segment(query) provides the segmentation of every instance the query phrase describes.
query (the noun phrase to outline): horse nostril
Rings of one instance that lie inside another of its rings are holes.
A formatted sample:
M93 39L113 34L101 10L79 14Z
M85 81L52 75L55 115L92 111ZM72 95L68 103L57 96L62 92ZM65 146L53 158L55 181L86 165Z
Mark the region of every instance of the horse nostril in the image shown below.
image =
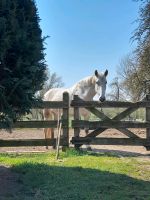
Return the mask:
M99 101L100 100L102 102L106 101L105 100L105 97L100 97Z

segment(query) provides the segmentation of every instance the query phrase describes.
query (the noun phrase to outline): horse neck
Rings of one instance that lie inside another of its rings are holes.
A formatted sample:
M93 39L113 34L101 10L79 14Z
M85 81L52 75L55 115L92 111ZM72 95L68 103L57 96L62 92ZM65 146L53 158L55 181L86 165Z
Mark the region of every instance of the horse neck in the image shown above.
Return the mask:
M88 101L89 99L89 101L92 100L96 93L95 90L95 80L94 76L89 76L91 77L88 77L80 81L71 88L72 95L77 95L84 100Z

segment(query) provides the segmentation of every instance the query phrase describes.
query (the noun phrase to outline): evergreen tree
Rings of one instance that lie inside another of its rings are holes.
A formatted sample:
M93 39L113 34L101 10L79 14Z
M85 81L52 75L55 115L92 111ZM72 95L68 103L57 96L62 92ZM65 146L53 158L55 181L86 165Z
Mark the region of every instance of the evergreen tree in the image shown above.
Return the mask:
M41 90L45 80L46 80L46 73L45 75L46 66L44 56L44 48L43 43L45 38L42 38L42 32L39 25L39 21L40 21L37 10L34 0L0 0L0 114L0 119L14 120L19 117L19 116L28 112L34 102L37 101L35 94L38 90Z

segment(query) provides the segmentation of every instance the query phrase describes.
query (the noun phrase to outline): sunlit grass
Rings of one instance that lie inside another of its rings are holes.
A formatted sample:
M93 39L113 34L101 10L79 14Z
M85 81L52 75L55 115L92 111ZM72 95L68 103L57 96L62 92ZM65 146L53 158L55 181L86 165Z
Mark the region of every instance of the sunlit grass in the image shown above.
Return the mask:
M50 153L32 154L0 154L0 163L11 166L13 171L19 173L19 181L22 185L22 190L18 192L17 199L23 199L56 200L54 199L61 200L95 200L100 199L113 200L119 199L123 200L130 199L143 199L150 200L150 161L140 160L134 157L118 157L113 155L99 154L93 154L82 152L78 152L74 150L69 150L65 153L61 153L58 162L55 158L55 152Z

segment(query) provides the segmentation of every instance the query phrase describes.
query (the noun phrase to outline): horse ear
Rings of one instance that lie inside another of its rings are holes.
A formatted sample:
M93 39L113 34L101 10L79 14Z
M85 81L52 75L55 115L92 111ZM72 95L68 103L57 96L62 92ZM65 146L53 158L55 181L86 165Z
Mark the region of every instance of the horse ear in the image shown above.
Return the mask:
M98 77L98 72L99 71L95 70L95 76Z
M104 74L106 77L108 75L108 71L107 68Z

